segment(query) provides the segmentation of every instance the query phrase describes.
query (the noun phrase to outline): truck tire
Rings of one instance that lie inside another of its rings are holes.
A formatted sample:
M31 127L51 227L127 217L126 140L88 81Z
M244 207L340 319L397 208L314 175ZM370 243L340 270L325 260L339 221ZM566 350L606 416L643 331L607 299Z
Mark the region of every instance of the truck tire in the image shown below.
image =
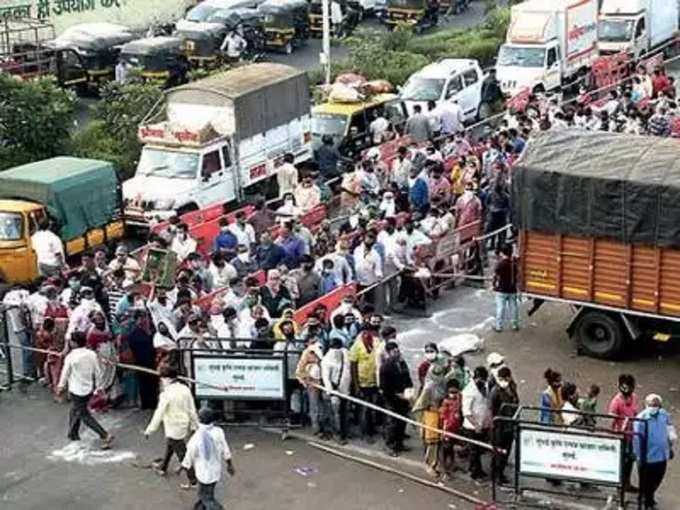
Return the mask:
M617 359L622 355L628 342L628 335L619 319L605 312L597 310L586 310L582 314L574 328L574 337L580 352L591 357L602 359Z

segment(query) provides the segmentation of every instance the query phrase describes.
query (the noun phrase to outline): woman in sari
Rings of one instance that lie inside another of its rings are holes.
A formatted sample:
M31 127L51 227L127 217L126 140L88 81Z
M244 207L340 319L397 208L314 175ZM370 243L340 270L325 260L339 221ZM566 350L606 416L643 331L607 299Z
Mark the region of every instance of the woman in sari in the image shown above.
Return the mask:
M117 348L112 335L108 327L105 316L102 311L95 311L91 318L92 324L87 333L87 346L98 354L101 373L102 374L101 387L104 391L102 395L93 398L90 402L90 407L95 410L102 411L106 411L111 407L117 404L122 394L117 375L115 362L117 362Z
M66 327L65 319L57 319L62 323L60 324L52 317L45 317L42 325L37 334L37 347L54 352L47 355L44 366L44 371L47 383L54 395L55 402L61 402L61 398L57 395L57 387L60 377L63 364L63 359L69 349L65 346L64 335Z

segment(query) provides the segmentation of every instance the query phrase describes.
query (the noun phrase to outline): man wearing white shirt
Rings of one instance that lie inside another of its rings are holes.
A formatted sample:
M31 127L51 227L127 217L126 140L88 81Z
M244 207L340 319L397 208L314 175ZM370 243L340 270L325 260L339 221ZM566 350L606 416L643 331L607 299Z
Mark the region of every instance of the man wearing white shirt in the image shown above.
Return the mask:
M474 440L485 442L489 439L488 434L492 420L487 388L488 370L483 366L478 366L474 371L472 380L466 385L462 393L462 400L463 428L467 436ZM472 445L470 454L469 469L471 477L476 480L487 477L482 468L481 457L482 451L480 447Z
M229 263L225 261L223 255L217 252L212 255L210 266L208 270L212 280L215 289L221 289L227 287L229 287L232 281L238 278L238 273L234 267Z
M462 131L464 120L463 111L459 104L457 99L455 99L441 102L436 111L439 115L441 127L441 133L444 135L449 135L458 133Z
M119 245L115 251L115 257L109 264L109 268L112 272L118 269L121 269L125 271L125 279L134 282L141 280L141 269L139 263L133 258L128 256L128 249L123 245Z
M81 420L102 439L102 449L109 449L114 438L91 416L88 407L88 403L93 393L101 391L100 387L102 375L96 352L86 348L86 335L82 332L74 332L71 341L77 346L65 358L63 367L57 389L58 396L62 394L68 386L71 403L68 438L73 441L80 440L79 432Z
M193 507L208 510L223 510L223 506L215 500L215 487L222 475L222 462L226 461L228 473L232 476L236 475L232 460L231 452L222 429L213 425L215 420L213 411L207 408L202 408L198 416L199 424L197 432L190 439L187 446L187 452L182 463L185 469L194 469L198 483L198 501Z
M159 403L144 433L146 439L157 430L162 422L166 439L166 450L162 461L153 463L153 467L159 475L165 476L170 461L174 452L180 463L184 460L186 453L185 440L190 433L198 428L198 418L193 396L190 389L178 379L177 369L173 367L162 367L160 376L168 381L159 398ZM197 486L197 481L193 469L187 469L190 486Z
M229 229L237 239L239 245L243 245L250 249L251 244L255 243L256 239L255 229L250 224L246 222L246 215L242 210L236 213L234 224L229 225Z
M74 333L77 332L87 333L92 324L90 317L93 312L103 312L101 307L94 298L94 293L91 287L83 287L80 289L81 297L80 303L74 309L70 317L68 327L65 335L66 339L72 339Z
M191 237L188 232L188 226L185 224L179 224L177 228L177 233L174 237L172 242L170 248L177 256L177 262L181 264L190 254L195 252L197 248L197 241Z
M39 226L37 231L31 237L31 245L36 254L39 273L43 276L50 276L58 273L65 263L65 257L63 243L61 239L47 228L47 222L42 222Z
M371 287L382 280L383 276L383 262L379 253L375 247L376 241L376 235L372 232L368 232L365 237L364 242L359 245L354 252L354 258L356 278L359 285L359 289L372 288L366 295L366 299L373 304L375 312L379 314L383 312L383 290L381 285Z

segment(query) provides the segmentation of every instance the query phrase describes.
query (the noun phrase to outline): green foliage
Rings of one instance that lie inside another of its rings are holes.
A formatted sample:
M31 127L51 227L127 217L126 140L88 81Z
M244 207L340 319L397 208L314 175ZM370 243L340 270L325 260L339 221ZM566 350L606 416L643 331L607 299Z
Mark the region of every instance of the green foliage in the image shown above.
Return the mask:
M100 92L101 100L93 108L94 121L74 136L71 142L71 151L74 155L108 160L114 163L122 180L133 176L141 146L137 138L138 127L145 116L162 95L161 89L156 85L140 83L131 83L121 84L112 82L104 86Z
M68 137L76 105L76 99L74 95L59 88L53 80L45 79L29 81L19 81L9 76L0 74L0 170L26 163L52 157L63 153Z

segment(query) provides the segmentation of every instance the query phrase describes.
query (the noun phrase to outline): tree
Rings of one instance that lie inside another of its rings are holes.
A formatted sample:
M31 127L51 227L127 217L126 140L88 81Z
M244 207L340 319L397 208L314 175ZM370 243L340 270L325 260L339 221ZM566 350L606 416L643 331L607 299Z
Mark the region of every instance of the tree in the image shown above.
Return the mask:
M18 165L48 158L64 153L72 125L76 102L75 95L58 87L54 80L48 79L21 81L7 75L0 74L0 171Z
M137 135L139 126L146 115L163 94L158 85L139 83L131 83L121 84L113 82L104 86L100 92L101 99L93 108L93 121L84 129L74 135L71 146L71 152L77 156L108 160L114 163L121 179L130 178L134 173L141 149Z

